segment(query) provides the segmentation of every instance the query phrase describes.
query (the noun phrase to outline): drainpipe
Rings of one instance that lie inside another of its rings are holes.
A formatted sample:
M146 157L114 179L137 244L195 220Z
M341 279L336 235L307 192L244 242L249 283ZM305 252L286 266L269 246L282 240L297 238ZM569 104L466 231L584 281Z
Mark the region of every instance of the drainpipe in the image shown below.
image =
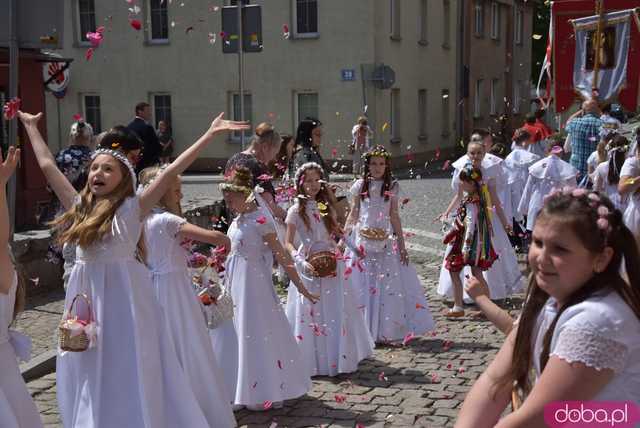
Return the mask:
M458 141L463 138L464 134L464 80L465 75L464 52L465 21L464 18L465 13L464 0L458 0L456 5L458 36L457 34L456 53L456 132L457 136L455 144L457 148Z

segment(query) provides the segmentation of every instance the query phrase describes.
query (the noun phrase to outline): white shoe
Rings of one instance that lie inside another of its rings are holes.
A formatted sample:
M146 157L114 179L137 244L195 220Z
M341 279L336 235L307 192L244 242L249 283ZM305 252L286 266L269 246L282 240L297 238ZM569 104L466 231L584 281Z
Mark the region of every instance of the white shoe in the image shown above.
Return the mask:
M245 408L245 405L235 404L233 404L232 407L232 411L237 411L241 410Z

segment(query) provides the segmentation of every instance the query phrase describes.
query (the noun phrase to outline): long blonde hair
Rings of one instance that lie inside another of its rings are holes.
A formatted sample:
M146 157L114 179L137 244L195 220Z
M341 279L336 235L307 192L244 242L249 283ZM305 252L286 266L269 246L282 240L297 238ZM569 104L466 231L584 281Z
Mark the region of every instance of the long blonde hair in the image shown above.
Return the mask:
M164 164L166 165L148 167L141 171L139 175L139 181L140 185L144 188L148 187L166 167L169 164ZM183 217L181 206L178 201L177 206L170 206L167 202L167 195L170 191L168 189L156 205L164 210L180 217ZM176 179L180 179L177 176Z
M111 232L113 219L117 211L127 198L134 196L133 184L131 174L125 165L118 161L122 178L114 190L108 195L102 198L97 198L90 190L88 181L79 193L79 203L75 204L68 210L50 223L57 229L58 235L57 239L60 245L67 243L77 244L81 247L86 248L100 241ZM146 252L142 235L138 243L137 259L144 263ZM91 169L92 162L89 167Z

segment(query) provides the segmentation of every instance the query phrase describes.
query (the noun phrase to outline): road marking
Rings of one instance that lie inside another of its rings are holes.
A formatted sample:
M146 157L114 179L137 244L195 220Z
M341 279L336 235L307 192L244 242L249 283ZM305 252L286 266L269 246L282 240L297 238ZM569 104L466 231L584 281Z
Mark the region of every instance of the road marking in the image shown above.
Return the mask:
M408 242L406 242L406 248L410 251L414 251L428 254L440 256L444 256L444 250L439 250L429 247L414 243Z
M441 234L436 233L427 231L420 229L418 229L403 227L404 232L407 232L412 233L418 236L425 237L431 239L436 240L442 243L443 235Z

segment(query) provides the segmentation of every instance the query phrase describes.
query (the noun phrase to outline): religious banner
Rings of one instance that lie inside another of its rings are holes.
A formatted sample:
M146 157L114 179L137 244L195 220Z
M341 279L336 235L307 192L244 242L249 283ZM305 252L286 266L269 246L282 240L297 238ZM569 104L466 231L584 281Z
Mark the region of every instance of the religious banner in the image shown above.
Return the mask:
M635 17L635 11L631 9L603 14L601 25L599 23L601 16L597 15L573 20L576 47L575 52L573 70L573 82L575 90L585 99L591 97L594 91L599 100L604 102L611 101L625 85L627 78L627 67L630 39L630 28ZM600 25L600 34L598 35L599 24Z

